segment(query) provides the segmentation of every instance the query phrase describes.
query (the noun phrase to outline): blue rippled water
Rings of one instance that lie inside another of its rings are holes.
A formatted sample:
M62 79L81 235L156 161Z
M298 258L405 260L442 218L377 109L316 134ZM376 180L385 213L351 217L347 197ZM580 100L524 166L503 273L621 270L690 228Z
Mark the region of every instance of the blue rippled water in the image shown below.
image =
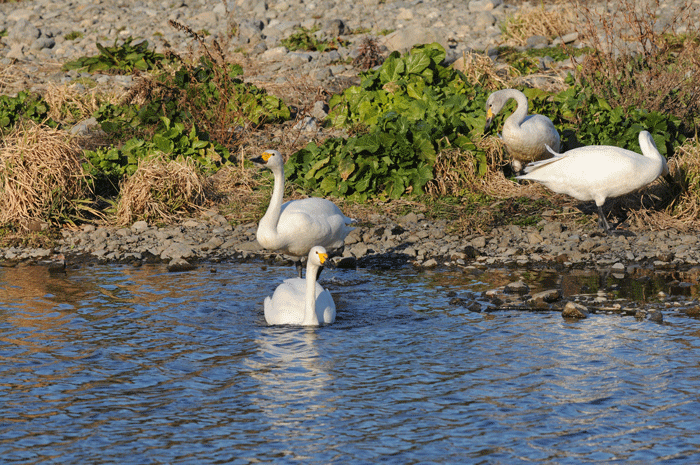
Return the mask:
M700 463L700 356L700 325L698 320L668 312L662 324L611 315L594 315L580 322L564 321L558 313L518 312L474 313L450 302L450 291L462 295L494 284L472 276L408 269L385 271L324 270L322 282L333 294L339 311L336 324L321 328L266 327L261 302L293 268L231 263L203 266L190 273L167 273L161 266L86 266L63 275L50 275L44 267L0 268L0 456L3 463L391 463Z

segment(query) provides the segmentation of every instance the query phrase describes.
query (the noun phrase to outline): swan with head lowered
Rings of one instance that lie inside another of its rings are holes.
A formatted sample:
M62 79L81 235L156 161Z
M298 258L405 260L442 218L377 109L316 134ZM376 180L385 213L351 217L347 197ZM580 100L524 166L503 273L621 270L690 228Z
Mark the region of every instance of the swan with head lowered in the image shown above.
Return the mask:
M517 173L521 171L523 163L535 161L550 157L546 145L558 152L560 148L560 136L550 119L542 115L536 114L528 115L528 101L526 96L517 89L504 89L492 93L486 102L487 118L484 132L489 128L494 118L502 109L510 99L515 99L517 103L516 111L505 120L501 137L512 159L513 170Z
M316 282L317 271L328 261L328 255L323 247L317 246L310 250L307 261L306 279L294 278L284 280L276 289L272 297L266 297L264 301L264 316L269 325L294 325L313 326L334 323L336 314L335 305L331 294Z
M306 256L313 246L321 246L332 252L343 247L345 238L353 228L348 225L355 221L344 215L334 203L326 199L318 198L309 198L289 201L283 204L284 184L284 159L277 150L267 150L259 157L253 158L253 162L260 163L272 171L274 178L274 185L271 200L267 210L259 223L256 236L259 243L265 249L276 251L295 257L298 276L302 277L302 268L301 259Z
M666 176L669 172L666 160L659 152L650 133L642 130L638 136L642 154L614 146L587 146L573 149L561 154L553 153L553 158L534 162L526 166L524 174L515 178L540 182L554 192L569 195L581 201L595 201L599 218L598 225L608 233L611 228L602 210L606 199L613 198L633 192L649 184L662 175Z

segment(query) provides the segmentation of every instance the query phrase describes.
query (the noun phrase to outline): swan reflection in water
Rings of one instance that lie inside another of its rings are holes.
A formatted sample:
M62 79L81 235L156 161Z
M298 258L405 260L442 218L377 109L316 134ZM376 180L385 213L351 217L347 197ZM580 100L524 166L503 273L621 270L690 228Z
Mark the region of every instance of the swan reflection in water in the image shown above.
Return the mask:
M244 362L249 369L249 375L259 383L259 388L253 396L256 404L275 426L280 428L280 435L288 436L290 424L299 435L308 435L323 434L324 417L335 409L334 405L335 399L328 394L328 386L332 383L333 377L327 370L327 361L320 353L318 347L319 331L328 330L324 328L315 328L284 326L268 326L261 331L255 342L259 345L259 350Z

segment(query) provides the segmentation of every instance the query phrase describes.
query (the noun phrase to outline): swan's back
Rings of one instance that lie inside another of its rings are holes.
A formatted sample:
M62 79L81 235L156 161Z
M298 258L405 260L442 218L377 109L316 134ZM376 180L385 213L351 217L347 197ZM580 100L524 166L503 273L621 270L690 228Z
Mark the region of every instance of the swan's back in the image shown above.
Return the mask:
M289 201L282 205L279 221L277 227L277 233L282 237L288 238L288 242L284 250L291 255L300 256L306 255L313 246L319 245L331 251L343 247L346 236L355 228L349 226L353 220L343 214L333 202L320 198L309 198Z
M502 138L511 156L518 160L527 162L549 157L550 155L545 146L551 147L554 151L558 152L560 148L560 136L550 119L542 115L535 114L533 115L528 115L525 119L519 126L511 122L509 117L504 124L502 134Z
M269 325L300 325L304 324L306 279L298 278L291 278L283 281L277 288L272 297L266 297L264 301L264 316ZM319 324L329 324L334 322L336 313L334 301L329 291L324 289L319 283L315 283L316 299L316 312Z
M554 192L566 194L583 201L594 200L600 205L608 198L612 198L632 192L652 182L661 172L661 161L625 149L611 146L587 146L574 149L561 154L557 154L552 158L531 163L525 169L525 174L516 178L535 181L543 184Z

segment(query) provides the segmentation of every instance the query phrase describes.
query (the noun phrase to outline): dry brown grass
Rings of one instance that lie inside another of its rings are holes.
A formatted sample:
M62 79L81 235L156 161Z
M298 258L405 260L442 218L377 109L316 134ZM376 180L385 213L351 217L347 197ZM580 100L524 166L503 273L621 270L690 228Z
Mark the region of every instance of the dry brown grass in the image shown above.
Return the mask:
M171 223L184 216L198 213L203 211L215 195L210 181L202 176L197 170L195 164L192 160L170 160L163 156L155 156L142 162L134 174L123 183L120 190L120 197L117 204L116 223L124 225L140 219L156 222Z
M468 192L481 193L500 198L502 196L508 197L512 195L511 190L503 187L513 185L513 182L507 180L503 174L503 167L508 164L508 157L504 146L500 139L493 137L483 137L476 142L477 147L486 153L487 171L481 176L477 171L477 164L473 153L457 149L451 150L444 150L438 153L433 170L434 178L427 183L425 189L428 194L436 197L441 196L461 196Z
M49 106L49 112L48 116L54 120L66 123L75 123L91 117L99 108L101 104L106 103L119 104L124 95L120 92L116 91L103 91L97 88L87 89L77 84L63 85L57 85L49 82L43 96Z
M669 183L662 179L658 180L643 191L634 195L630 201L642 207L633 210L630 216L633 224L641 228L661 230L672 228L681 231L697 231L699 226L700 212L700 150L700 142L696 139L688 139L683 145L677 148L674 156L669 162L669 169L673 184Z
M454 62L452 67L465 75L467 82L473 86L482 86L489 90L495 90L506 87L510 77L518 74L516 69L507 64L497 65L488 55L472 52L468 52Z
M19 125L5 137L0 148L0 181L2 185L0 192L0 224L19 223L29 220L42 220L52 222L62 222L70 219L81 210L80 206L88 194L88 179L82 168L82 152L76 142L67 133L28 121Z
M548 7L539 1L535 6L528 3L523 3L516 14L512 16L508 16L501 26L503 39L506 45L519 46L525 46L528 38L534 35L540 35L551 39L568 33L575 30L576 16L568 2L559 1Z
M613 7L603 10L591 7L585 1L577 3L582 40L598 52L587 56L578 71L577 78L590 84L596 94L606 98L612 106L643 108L647 110L670 113L681 118L688 127L692 127L700 110L700 73L696 72L700 67L700 27L697 21L698 7L688 0L673 7L656 0L622 0ZM665 18L662 22L657 13L663 9Z

